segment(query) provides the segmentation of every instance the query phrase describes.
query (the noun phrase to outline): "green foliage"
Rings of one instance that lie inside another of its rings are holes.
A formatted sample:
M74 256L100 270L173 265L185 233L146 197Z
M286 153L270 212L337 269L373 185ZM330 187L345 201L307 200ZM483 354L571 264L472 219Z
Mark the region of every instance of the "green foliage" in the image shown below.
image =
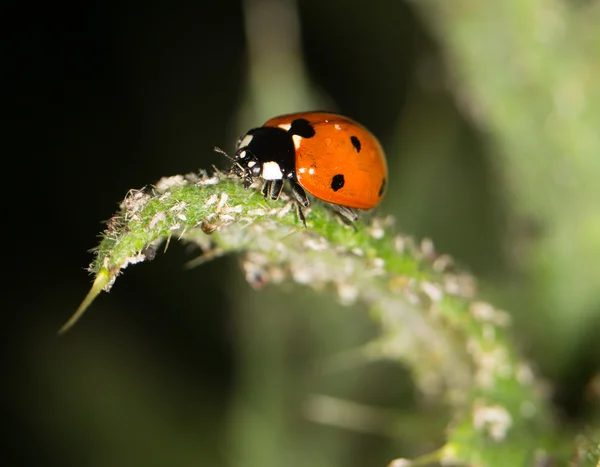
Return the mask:
M600 168L598 129L600 118L600 87L596 84L600 64L600 45L597 32L599 13L597 2L564 2L553 0L482 2L461 0L451 2L429 1L414 2L440 40L455 92L464 110L488 136L495 149L496 161L510 190L510 204L516 219L534 225L539 234L526 261L532 280L530 286L536 296L535 315L569 316L545 321L543 338L554 372L561 373L570 362L580 336L584 334L600 300L600 289L594 279L600 277L600 212L598 208L600 189L597 179Z
M446 403L452 415L442 447L414 461L414 466L433 462L491 466L565 464L568 457L574 465L599 465L598 437L594 434L574 438L555 426L547 388L518 353L510 337L510 315L480 299L474 279L454 267L449 256L437 254L430 241L417 242L397 232L392 219L364 216L354 230L340 223L327 207L317 203L307 215L308 229L301 228L289 199L269 204L257 193L249 193L228 177L203 175L165 178L154 189L131 192L109 224L91 267L97 280L66 331L102 290L108 290L124 267L153 257L159 245L175 239L198 244L204 252L195 264L226 253L241 253L246 279L255 287L289 281L334 293L340 303L364 303L380 329L379 337L363 348L364 358L401 362L409 369L421 393ZM558 379L570 374L600 301L597 279L600 275L599 163L600 96L597 81L600 53L597 30L599 11L596 2L563 2L552 0L486 2L426 0L412 3L439 42L457 103L485 137L486 146L492 149L494 166L500 174L490 191L504 186L512 232L500 234L520 266L516 307L510 314L525 324L520 330L547 373ZM315 87L307 84L299 50L294 46L284 54L262 49L262 59L252 61L249 106L242 115L254 124L288 108L321 107L310 99ZM437 180L453 180L448 192L461 185L469 202L481 192L469 185L459 158L450 157L442 170L433 158L421 175L407 169L406 176L426 197L432 193L429 174L443 173ZM431 120L440 111L423 111L422 126L406 131L419 135L419 131L434 140L433 149L408 151L414 164L416 154L462 151L445 147L459 132ZM254 25L249 40L268 33L271 21L263 18L263 23ZM422 218L422 205L412 199L406 204ZM265 337L266 331L243 349L246 354ZM449 217L462 227L454 215L464 205L457 201ZM319 18L329 18L326 2L321 2ZM490 286L497 296L504 296L498 281ZM372 73L373 66L360 68L383 78L396 73ZM259 384L246 389L246 393L262 391ZM286 44L277 40L261 40L260 44ZM269 435L263 435L261 448L270 444ZM284 347L280 341L269 350L278 352ZM444 215L430 208L436 222ZM369 15L360 8L359 24ZM396 58L385 57L381 61L393 65ZM256 370L258 363L254 360L245 370ZM531 232L519 230L518 225L529 225ZM340 40L321 40L320 47ZM247 116L258 109L265 115ZM393 465L407 465L400 458Z
M296 218L293 202L287 199L267 203L258 192L244 190L238 181L218 173L164 178L153 188L130 192L121 204L121 210L110 221L90 269L96 276L95 284L77 313L77 318L101 291L110 289L119 273L129 265L153 258L159 244L175 239L198 244L203 250L202 260L233 252L245 254L243 265L248 282L256 286L290 280L319 290L333 290L340 302L347 304L359 301L367 305L380 328L380 336L365 348L370 358L399 361L409 368L419 389L426 395L446 401L452 413L445 446L428 457L430 461L462 463L473 465L529 465L541 456L557 456L560 446L553 444L555 429L545 390L529 365L515 351L508 335L510 320L507 313L479 300L473 278L457 270L448 256L436 254L431 242L425 240L418 245L409 237L397 233L392 219L366 215L353 228L342 223L327 206L317 202L307 213L308 228L304 229ZM63 331L75 323L72 318Z

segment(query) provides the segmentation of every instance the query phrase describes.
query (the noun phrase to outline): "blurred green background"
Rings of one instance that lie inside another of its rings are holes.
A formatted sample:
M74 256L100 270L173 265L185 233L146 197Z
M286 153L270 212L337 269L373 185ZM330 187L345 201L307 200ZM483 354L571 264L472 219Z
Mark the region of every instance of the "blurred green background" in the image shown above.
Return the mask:
M560 72L585 62L584 82L595 90L600 48L578 49L580 57L569 54L569 33L578 28L549 2L527 2L512 25L510 11L489 11L490 25L478 23L476 7L455 18L434 2L360 1L225 0L210 2L83 3L76 7L55 3L15 9L7 14L5 109L5 227L12 239L4 245L9 280L1 314L2 466L377 466L399 456L416 456L440 446L448 416L442 404L417 395L404 368L385 362L361 364L358 359L341 358L379 333L362 306L340 307L331 296L288 285L254 292L245 282L236 257L219 258L192 270L183 266L200 252L174 242L152 262L127 269L110 294L103 294L73 331L59 339L55 333L85 295L92 281L85 271L100 232L128 190L155 182L162 176L228 165L212 148L216 145L231 151L238 135L277 114L315 108L339 111L365 124L379 137L388 154L391 185L379 212L394 215L402 232L433 239L439 251L449 253L479 278L483 296L513 314L515 342L551 382L559 415L568 424L595 420L595 394L588 386L599 367L598 225L596 187L591 185L600 156L598 139L566 135L543 105L563 99L568 105L583 99L592 110L568 116L574 130L599 128L597 92L570 88L558 95L552 87L562 81ZM560 49L531 54L541 63L522 63L532 74L514 75L498 65L527 39L533 18L552 12L567 25ZM549 237L580 243L567 228L588 223L586 255L554 253ZM483 69L471 70L474 94L460 77L476 60L458 52L472 45L490 59ZM545 210L531 199L554 201L552 195L565 201ZM581 28L586 41L598 45L595 28ZM568 8L587 8L599 15L592 2L578 2ZM552 147L565 157L559 164L550 159ZM503 92L522 104L509 108ZM532 161L522 173L518 157ZM547 82L535 82L537 76L553 78ZM582 162L571 167L569 155Z

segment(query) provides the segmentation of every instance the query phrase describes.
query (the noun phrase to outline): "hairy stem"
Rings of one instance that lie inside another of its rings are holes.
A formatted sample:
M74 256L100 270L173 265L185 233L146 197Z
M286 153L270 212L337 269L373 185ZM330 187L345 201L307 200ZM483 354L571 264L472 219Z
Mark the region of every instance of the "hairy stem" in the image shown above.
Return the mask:
M531 368L514 350L507 332L510 322L508 314L477 298L476 284L472 277L455 270L450 257L436 253L432 244L426 240L417 244L409 237L396 233L392 219L365 215L356 224L356 229L346 226L327 205L316 203L306 213L307 229L296 218L293 202L285 197L276 202L266 201L254 190L245 190L237 181L217 173L164 178L153 188L130 192L121 205L121 210L110 221L89 270L98 277L76 314L62 330L68 329L102 289L109 290L120 272L127 266L152 258L158 245L173 238L198 244L203 252L200 261L231 252L244 253L243 266L247 280L256 286L290 280L319 290L333 290L341 303L364 302L380 325L381 334L363 350L368 358L398 360L410 369L419 388L426 394L447 400L454 413L445 444L434 456L440 461L487 465L528 465L547 451L553 432L552 418L545 393Z

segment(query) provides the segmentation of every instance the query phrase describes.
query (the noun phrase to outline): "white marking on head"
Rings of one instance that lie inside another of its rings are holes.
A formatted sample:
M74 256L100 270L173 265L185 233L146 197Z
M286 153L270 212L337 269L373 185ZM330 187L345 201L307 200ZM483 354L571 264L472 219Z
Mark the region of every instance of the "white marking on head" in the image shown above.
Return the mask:
M293 135L292 138L294 143L295 149L299 149L303 138L301 136L297 135Z
M280 128L286 131L289 131L291 127L291 124L282 124L278 125L278 128Z
M306 172L306 168L304 167L300 168L298 170L299 175L300 174L304 174Z
M315 173L315 169L314 167L310 167L308 172L309 172L310 175L313 175Z
M246 156L246 151L242 151L238 154L238 158L240 159L244 159Z
M243 147L245 147L249 145L253 138L253 135L249 134L246 134L239 143L238 148Z
M262 173L261 175L263 179L268 180L280 180L284 177L280 167L278 163L272 161L270 162L264 162L262 169Z
M334 127L336 130L340 130L342 129L340 125L339 124L335 124Z
M256 161L252 160L247 163L247 165L250 169L251 168L256 165Z

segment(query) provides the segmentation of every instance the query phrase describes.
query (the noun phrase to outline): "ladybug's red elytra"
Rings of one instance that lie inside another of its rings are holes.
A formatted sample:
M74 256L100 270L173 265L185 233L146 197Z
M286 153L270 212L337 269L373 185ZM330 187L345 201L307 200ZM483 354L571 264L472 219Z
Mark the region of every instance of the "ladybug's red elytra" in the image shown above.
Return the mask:
M244 180L244 187L248 188L258 176L265 181L263 192L265 198L277 200L282 190L284 181L288 181L297 203L299 217L306 226L302 208L310 205L306 192L332 205L335 210L351 222L359 217L353 209L367 210L376 207L385 194L388 175L387 165L384 151L375 136L363 126L349 118L335 113L314 111L294 113L275 117L267 121L263 126L249 130L245 135L239 138L231 172Z

